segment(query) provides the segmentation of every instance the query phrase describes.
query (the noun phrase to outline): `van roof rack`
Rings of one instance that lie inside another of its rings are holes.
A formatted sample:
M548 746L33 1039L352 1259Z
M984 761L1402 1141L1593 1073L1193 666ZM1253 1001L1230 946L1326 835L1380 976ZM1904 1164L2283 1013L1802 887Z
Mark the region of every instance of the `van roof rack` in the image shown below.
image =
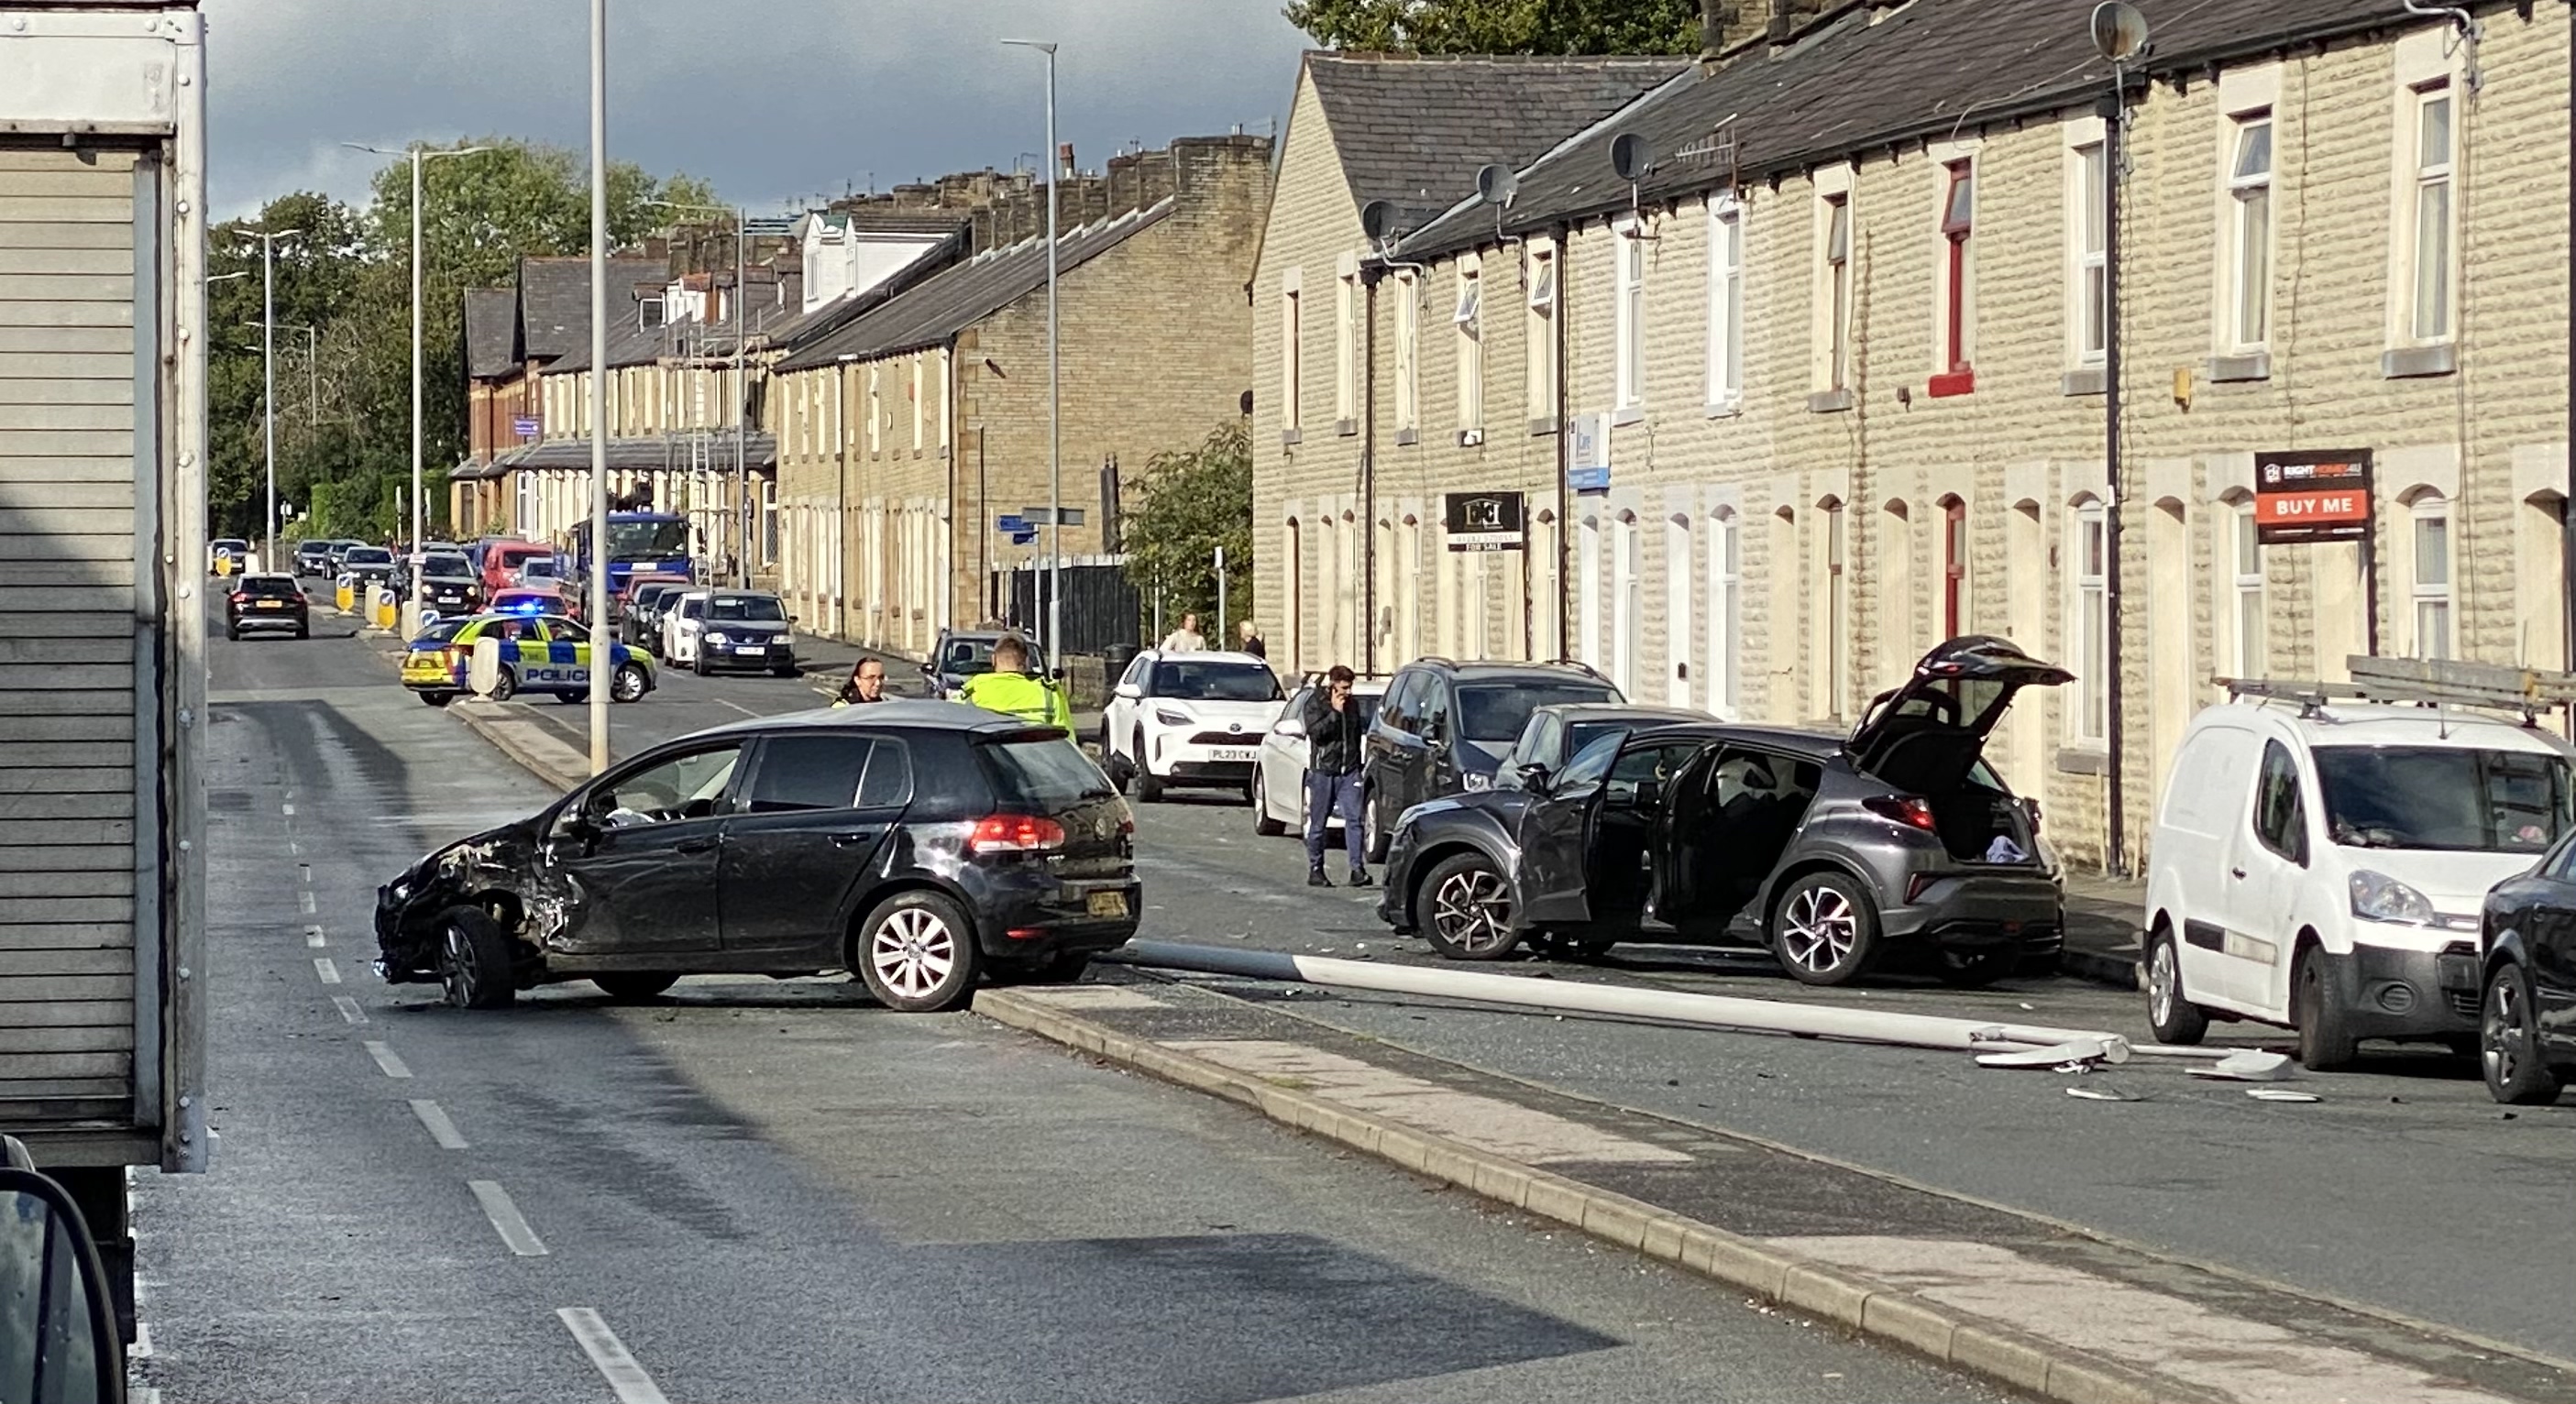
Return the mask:
M2518 713L2527 724L2552 707L2576 705L2576 674L2461 661L2355 655L2346 657L2351 683L2217 678L2233 697L2298 702L2304 715L2318 713L2334 700L2437 706L2459 706Z

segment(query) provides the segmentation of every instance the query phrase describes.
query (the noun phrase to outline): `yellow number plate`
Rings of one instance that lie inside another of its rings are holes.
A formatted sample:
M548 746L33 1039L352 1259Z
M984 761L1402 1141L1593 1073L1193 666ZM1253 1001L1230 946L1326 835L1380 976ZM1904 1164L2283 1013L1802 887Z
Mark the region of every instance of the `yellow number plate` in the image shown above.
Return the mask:
M1104 891L1088 894L1088 913L1095 917L1125 917L1128 913L1127 897L1123 891Z

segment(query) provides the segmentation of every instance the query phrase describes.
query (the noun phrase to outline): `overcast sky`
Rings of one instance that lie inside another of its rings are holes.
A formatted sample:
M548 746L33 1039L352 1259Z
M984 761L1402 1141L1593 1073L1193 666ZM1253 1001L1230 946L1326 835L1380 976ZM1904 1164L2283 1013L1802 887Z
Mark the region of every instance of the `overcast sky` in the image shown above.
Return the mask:
M1084 168L1096 168L1123 145L1284 122L1304 38L1280 17L1278 0L687 0L610 0L610 152L661 174L679 170L712 180L723 198L779 214L785 203L1011 162L1043 146L1043 58L998 44L1005 37L1059 41L1059 125ZM579 0L208 0L213 203L219 218L245 214L273 195L306 188L357 199L380 159L340 147L342 140L389 147L501 133L588 149L588 7Z

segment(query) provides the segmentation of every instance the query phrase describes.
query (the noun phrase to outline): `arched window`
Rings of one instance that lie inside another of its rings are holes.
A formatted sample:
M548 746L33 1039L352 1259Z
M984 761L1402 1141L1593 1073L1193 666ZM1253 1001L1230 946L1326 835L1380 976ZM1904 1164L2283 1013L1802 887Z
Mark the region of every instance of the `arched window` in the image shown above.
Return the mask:
M1939 595L1943 638L1954 638L1970 632L1970 599L1968 589L1968 573L1971 550L1966 502L1956 496L1947 496L1939 502L1943 513L1942 570Z
M2454 657L2453 616L2453 578L2450 504L2438 491L2427 488L2409 500L2410 570L2414 654L2422 658L2445 659Z

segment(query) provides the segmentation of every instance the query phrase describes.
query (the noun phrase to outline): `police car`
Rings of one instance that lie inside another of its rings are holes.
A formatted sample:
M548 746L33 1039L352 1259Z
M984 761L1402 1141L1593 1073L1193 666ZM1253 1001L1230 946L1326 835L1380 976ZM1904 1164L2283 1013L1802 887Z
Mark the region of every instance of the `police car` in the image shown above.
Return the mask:
M401 682L430 706L442 706L471 691L471 666L478 642L488 637L498 640L499 671L489 696L499 702L524 692L553 694L559 702L572 703L588 698L594 646L586 626L556 614L489 613L433 622L410 644L401 669ZM610 646L610 697L620 703L636 702L658 685L650 661L642 652L614 642Z

